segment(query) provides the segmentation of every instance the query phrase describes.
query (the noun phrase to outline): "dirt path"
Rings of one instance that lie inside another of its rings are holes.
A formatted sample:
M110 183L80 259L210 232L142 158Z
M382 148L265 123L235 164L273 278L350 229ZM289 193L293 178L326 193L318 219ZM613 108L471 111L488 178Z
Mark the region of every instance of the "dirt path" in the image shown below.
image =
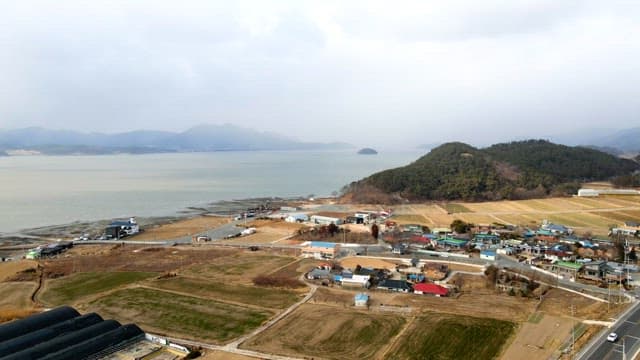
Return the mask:
M241 337L238 339L226 345L225 348L234 349L238 349L239 345L251 338L256 336L272 326L295 310L300 306L308 301L315 293L317 289L317 286L312 284L308 284L311 288L308 294L300 301L294 304L288 308L283 312L249 334ZM304 275L300 277L303 279Z
M38 279L38 284L36 288L33 292L31 296L31 300L34 305L38 306L42 305L37 298L38 294L42 288L44 283L44 268L38 264L37 270L39 274Z
M385 360L386 356L395 346L398 341L403 337L405 333L411 326L416 319L416 315L412 315L401 330L388 343L386 347L380 351L376 357L377 360Z

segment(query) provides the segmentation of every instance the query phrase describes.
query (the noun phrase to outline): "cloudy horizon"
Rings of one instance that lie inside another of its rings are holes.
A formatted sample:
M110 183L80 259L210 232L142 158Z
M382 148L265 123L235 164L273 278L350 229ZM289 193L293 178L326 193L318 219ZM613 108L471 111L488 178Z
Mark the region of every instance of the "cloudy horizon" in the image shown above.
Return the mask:
M140 129L182 131L199 124L230 124L276 133L305 141L369 143L388 145L427 144L454 140L483 143L572 133L583 129L640 127L638 96L640 88L640 3L629 1L516 1L388 2L290 1L190 2L144 1L26 1L3 3L0 14L0 79L4 84L0 98L0 128L40 127L114 133Z

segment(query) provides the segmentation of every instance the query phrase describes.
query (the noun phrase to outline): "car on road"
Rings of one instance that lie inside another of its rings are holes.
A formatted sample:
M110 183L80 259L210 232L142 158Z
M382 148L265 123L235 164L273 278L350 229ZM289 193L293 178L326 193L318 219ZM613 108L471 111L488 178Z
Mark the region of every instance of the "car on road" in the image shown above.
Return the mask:
M611 333L607 336L607 341L610 342L616 342L618 338L618 336L615 332Z

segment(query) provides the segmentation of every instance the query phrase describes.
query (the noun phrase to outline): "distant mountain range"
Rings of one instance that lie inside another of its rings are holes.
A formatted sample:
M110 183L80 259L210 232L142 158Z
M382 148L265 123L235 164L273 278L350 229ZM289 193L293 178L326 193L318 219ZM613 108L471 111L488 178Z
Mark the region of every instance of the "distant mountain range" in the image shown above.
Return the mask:
M602 151L616 156L627 155L634 155L640 153L640 128L632 128L621 130L617 130L602 128L587 128L583 129L577 129L570 133L547 134L540 137L554 143L570 146L582 146ZM433 149L446 142L445 141L421 144L417 148L427 150ZM527 140L527 138L511 138L506 141L516 141ZM492 143L474 143L474 145L482 147L490 145Z
M601 129L584 129L568 134L562 134L546 137L554 142L569 145L581 145L596 148L613 154L634 153L640 153L640 127L621 130Z
M112 134L98 133L86 133L68 130L51 130L38 127L34 127L12 130L0 130L0 153L8 154L25 153L36 153L62 155L71 154L151 153L174 152L270 150L344 149L353 147L345 143L313 143L297 141L278 134L257 131L232 125L200 125L179 133L159 131L141 130Z
M584 147L572 147L555 144L542 140L523 141L499 144L481 149L460 142L443 144L407 166L383 171L351 184L344 189L348 201L371 203L379 202L383 203L395 200L465 200L470 201L537 198L553 195L575 194L583 181L608 180L614 177L628 175L639 169L640 165L635 161L621 158L596 150Z

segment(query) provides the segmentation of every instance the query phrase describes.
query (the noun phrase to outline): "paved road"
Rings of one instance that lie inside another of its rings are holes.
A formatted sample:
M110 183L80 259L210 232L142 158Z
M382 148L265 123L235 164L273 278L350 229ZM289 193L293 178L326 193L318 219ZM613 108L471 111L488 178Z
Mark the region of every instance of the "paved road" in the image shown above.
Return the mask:
M624 314L618 319L611 329L606 329L601 332L596 339L592 340L577 358L580 360L611 360L624 359L622 352L624 342L624 348L627 359L631 360L636 353L640 350L640 302L637 302ZM610 331L618 334L619 339L615 344L605 340Z

